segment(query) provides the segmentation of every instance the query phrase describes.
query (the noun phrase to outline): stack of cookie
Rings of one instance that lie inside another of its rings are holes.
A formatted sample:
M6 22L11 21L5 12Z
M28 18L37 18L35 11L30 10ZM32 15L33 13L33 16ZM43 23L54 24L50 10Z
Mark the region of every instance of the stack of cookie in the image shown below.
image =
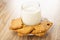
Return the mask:
M16 18L18 19L13 19L11 23L10 29L14 31L15 33L16 31L19 36L23 36L31 34L38 36L42 36L46 34L47 30L51 27L53 23L47 20L42 20L39 24L33 25L25 25L22 20L21 18Z

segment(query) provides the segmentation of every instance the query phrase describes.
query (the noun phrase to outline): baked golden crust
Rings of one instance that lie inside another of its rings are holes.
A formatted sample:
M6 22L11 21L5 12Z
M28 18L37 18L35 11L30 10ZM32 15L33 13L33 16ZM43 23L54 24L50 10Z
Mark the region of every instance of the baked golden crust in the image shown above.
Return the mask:
M13 19L11 23L10 29L14 31L15 33L16 31L19 36L29 35L27 34L32 34L38 36L42 36L46 34L47 30L51 27L53 23L47 20L40 21L42 22L36 25L31 25L31 26L23 24L22 20L20 19L22 18L16 18L18 19Z
M18 33L16 34L19 36L24 36L26 34Z
M43 36L47 33L45 32L41 33L34 34L34 35L42 37Z
M40 25L43 25L46 31L47 30L53 25L53 23L47 20L43 20Z
M20 29L17 29L18 34L19 33L26 34L30 33L33 29L32 27L24 27Z
M43 25L37 25L39 26L34 26L34 28L35 30L31 32L34 33L38 33L45 32L46 31Z
M22 23L23 25L21 18L16 18L18 19L13 19L11 23L10 29L13 29L14 30L22 27Z
M44 32L46 32L52 25L53 24L49 21L45 21L47 20L43 21L38 25L34 26L34 28L35 30L31 32L34 34Z

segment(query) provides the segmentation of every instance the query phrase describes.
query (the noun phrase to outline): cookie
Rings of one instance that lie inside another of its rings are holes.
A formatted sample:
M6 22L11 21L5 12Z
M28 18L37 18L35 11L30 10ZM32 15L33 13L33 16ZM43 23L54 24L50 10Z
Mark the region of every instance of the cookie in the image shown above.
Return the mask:
M40 25L34 26L34 30L31 32L34 34L39 33L47 31L46 30L43 25L42 25L38 24Z
M46 32L52 25L53 24L49 21L45 20L43 21L38 25L34 26L34 29L36 29L31 32L34 34L44 32Z
M22 23L23 25L21 18L16 18L18 19L13 19L11 23L10 29L13 29L14 30L22 27Z
M26 34L30 33L33 29L32 27L24 27L20 29L17 29L18 34L19 33Z
M47 30L54 24L52 22L45 20L43 20L40 25L43 25L46 30Z
M23 36L25 35L21 33L17 33L18 36Z
M42 33L34 34L36 36L42 37L43 36L47 33L46 32Z

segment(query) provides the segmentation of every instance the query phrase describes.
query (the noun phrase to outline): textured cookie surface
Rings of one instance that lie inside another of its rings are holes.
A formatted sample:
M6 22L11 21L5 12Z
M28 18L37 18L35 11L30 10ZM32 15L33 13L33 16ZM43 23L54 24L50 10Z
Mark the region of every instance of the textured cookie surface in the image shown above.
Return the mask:
M15 19L12 20L10 29L17 29L22 27L22 20L19 18Z
M20 29L17 29L18 34L19 33L26 34L30 33L33 29L32 27L24 27Z

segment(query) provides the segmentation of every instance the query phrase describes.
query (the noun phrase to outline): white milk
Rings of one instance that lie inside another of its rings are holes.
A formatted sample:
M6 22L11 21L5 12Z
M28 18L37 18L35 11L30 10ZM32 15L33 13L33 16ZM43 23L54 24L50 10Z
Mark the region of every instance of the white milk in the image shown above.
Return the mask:
M34 25L40 23L41 17L40 9L41 8L37 7L29 6L31 7L24 8L22 11L22 19L24 24L29 25Z

